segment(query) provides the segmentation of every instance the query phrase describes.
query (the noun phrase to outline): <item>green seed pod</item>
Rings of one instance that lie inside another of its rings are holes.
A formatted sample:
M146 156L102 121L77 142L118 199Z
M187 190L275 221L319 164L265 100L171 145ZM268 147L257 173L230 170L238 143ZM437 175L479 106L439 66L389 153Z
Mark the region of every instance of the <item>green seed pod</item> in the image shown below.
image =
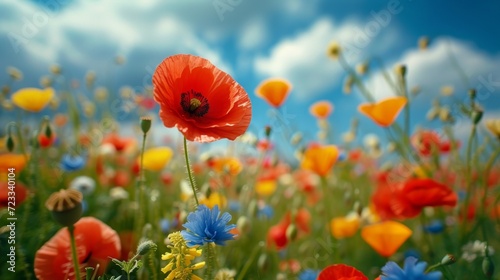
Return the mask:
M143 256L152 251L153 252L155 252L157 250L157 246L153 241L149 240L146 241L139 244L137 250L137 254Z

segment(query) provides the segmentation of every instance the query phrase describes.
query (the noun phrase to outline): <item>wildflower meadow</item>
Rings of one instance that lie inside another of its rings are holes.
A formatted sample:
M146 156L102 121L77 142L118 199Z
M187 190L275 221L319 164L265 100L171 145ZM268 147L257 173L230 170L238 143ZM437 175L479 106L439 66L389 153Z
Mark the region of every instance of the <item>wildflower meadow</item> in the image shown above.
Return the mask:
M378 280L500 279L500 163L500 119L491 117L480 86L442 86L440 92L427 92L425 81L417 86L409 82L412 64L385 65L383 55L359 62L351 57L352 47L334 37L320 47L321 53L302 53L307 57L320 56L342 81L338 91L311 101L302 101L297 110L287 111L287 104L294 101L298 80L270 74L251 87L212 56L185 49L165 53L145 79L147 86L139 90L124 83L117 84L89 69L83 78L72 78L72 65L48 63L37 85L23 81L30 69L7 65L1 70L0 195L0 279L87 280L173 279L212 280L290 279L309 280ZM445 73L423 73L424 77L450 73L466 80L462 60L447 49L445 60L450 62ZM436 42L424 35L411 46L424 58ZM234 0L229 8L215 0L216 16L222 20L241 4ZM110 73L134 67L125 56L115 55ZM354 111L343 111L341 98L355 101ZM317 73L304 73L303 78L318 84ZM369 81L375 68L382 83L375 85ZM302 115L314 121L300 126ZM255 110L260 101L266 110ZM380 89L390 94L381 98ZM265 123L254 121L263 115Z

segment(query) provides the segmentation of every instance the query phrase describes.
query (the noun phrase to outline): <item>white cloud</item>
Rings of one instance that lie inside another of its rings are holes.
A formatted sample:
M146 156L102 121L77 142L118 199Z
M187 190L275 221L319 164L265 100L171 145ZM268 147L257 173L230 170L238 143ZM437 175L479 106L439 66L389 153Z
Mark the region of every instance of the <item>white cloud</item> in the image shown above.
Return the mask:
M239 47L244 50L251 50L261 46L267 40L268 36L267 28L265 20L262 18L256 18L250 22L245 26L241 32L238 43Z
M104 56L109 56L108 61L112 61L113 57L118 54L126 56L130 53L138 50L144 53L153 52L165 55L174 52L192 53L206 57L223 69L230 72L230 66L223 61L220 54L205 43L196 32L189 18L182 18L175 14L175 10L179 11L185 9L188 1L167 2L155 0L127 2L116 0L104 1L79 1L63 4L53 0L54 7L42 7L37 4L11 0L9 4L4 4L0 6L9 5L4 12L9 14L11 18L0 19L0 32L8 34L19 44L11 49L17 56L32 57L34 61L45 64L52 63L65 59L77 66L92 68L102 63Z
M332 40L338 41L343 46L346 57L353 64L360 61L363 57L363 53L368 49L377 48L378 42L391 42L397 37L393 28L380 28L375 32L367 34L365 30L365 26L358 21L350 20L346 21L341 24L335 24L330 18L319 18L310 28L291 38L287 38L276 44L267 57L262 56L257 58L255 64L256 71L264 77L273 76L287 78L294 86L294 96L300 99L305 99L319 95L339 84L343 80L344 73L338 62L330 60L326 54L327 47Z
M480 85L482 79L486 81L491 74L500 72L500 56L493 56L482 52L468 43L450 38L437 38L427 50L412 49L403 54L399 59L387 64L389 73L396 65L403 64L407 66L407 72L408 86L411 88L418 85L422 90L422 94L428 96L435 96L443 86L450 85L463 92L467 90L463 80L453 63L450 54L450 50L467 77L469 86L474 88L485 87ZM378 99L394 95L393 91L384 79L381 73L377 72L367 83L373 94Z

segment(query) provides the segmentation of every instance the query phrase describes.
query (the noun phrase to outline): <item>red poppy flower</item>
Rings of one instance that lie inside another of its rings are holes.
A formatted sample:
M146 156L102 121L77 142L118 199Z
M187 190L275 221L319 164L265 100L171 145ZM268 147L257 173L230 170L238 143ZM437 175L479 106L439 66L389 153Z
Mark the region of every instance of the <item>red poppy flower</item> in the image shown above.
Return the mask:
M44 133L40 133L38 136L38 140L41 147L46 148L52 146L56 139L56 135L52 132L51 136L49 137Z
M372 197L372 201L376 211L382 219L391 219L396 218L400 219L407 218L411 218L419 215L423 208L428 206L432 207L443 206L455 206L458 199L457 194L450 188L431 179L410 179L402 183L386 184L380 184Z
M401 191L404 197L409 203L415 207L419 207L421 208L429 206L456 206L458 198L456 193L452 189L445 185L439 183L431 179L409 179L404 185Z
M180 54L166 58L158 67L153 75L154 95L155 101L159 103L160 107L159 115L166 127L176 127L184 136L187 140L201 142L210 142L225 138L233 140L246 131L251 119L251 102L243 87L239 84L226 73L217 68L209 61L203 58L191 55Z
M267 241L268 245L273 247L275 246L278 250L286 247L289 241L286 235L286 231L289 224L284 223L280 223L271 227L270 228L268 232Z
M341 264L337 264L335 265L331 265L322 270L319 274L317 279L320 280L368 280L368 278L361 272L355 268L347 265Z
M82 273L85 267L95 267L99 263L98 275L103 274L111 258L119 258L121 250L120 241L117 233L107 225L92 217L83 217L75 225L75 236L78 259ZM74 269L71 254L70 236L67 227L60 230L38 250L35 256L34 268L37 279L46 279L50 280L55 279L75 279Z
M432 154L433 150L439 153L446 153L450 151L452 147L452 143L450 141L446 141L441 139L438 133L428 130L424 130L416 133L411 137L411 142L414 147L420 154L424 156L428 156ZM457 147L460 143L456 143Z
M136 141L132 138L128 138L120 137L117 133L113 133L108 135L103 139L102 144L112 144L116 151L121 152L134 145Z
M15 183L15 185L9 185L7 180L3 181L5 182L0 182L0 208L7 207L17 207L26 199L28 192L25 186L18 182Z

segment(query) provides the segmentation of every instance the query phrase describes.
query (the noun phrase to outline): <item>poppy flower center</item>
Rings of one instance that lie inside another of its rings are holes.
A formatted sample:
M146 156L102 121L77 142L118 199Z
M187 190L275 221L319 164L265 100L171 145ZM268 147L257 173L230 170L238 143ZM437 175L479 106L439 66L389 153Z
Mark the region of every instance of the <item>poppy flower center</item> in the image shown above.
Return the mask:
M192 116L201 117L207 113L209 109L209 104L207 99L201 93L191 90L181 94L181 106L185 112Z

